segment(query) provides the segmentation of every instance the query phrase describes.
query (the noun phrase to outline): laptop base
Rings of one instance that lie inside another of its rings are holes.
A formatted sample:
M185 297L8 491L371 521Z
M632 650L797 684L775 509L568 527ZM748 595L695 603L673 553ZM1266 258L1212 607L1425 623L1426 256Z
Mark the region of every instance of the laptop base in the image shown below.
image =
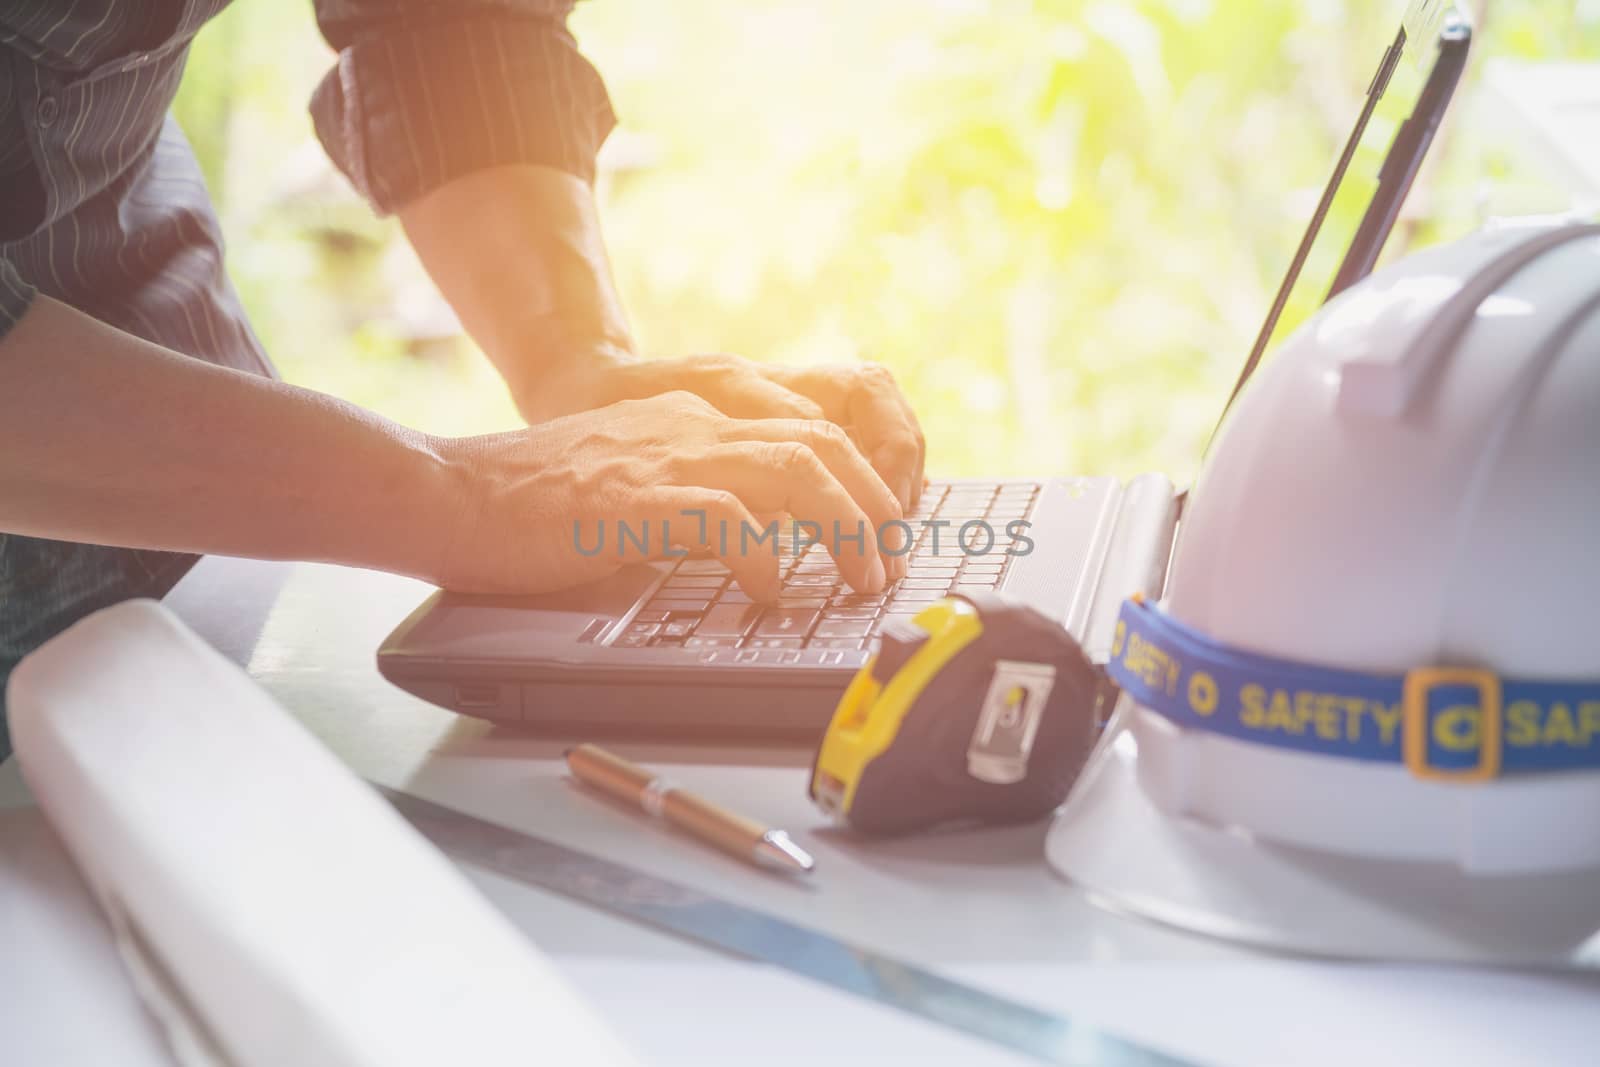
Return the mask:
M760 605L751 606L751 622L740 636L699 638L696 630L713 617L707 608L694 615L665 605L693 607L694 586L674 586L674 574L688 562L665 561L629 566L604 580L561 592L529 597L486 597L437 592L395 629L378 651L378 667L387 680L432 703L472 716L559 735L816 742L849 681L874 650L876 627L895 612L908 613L944 594L933 581L919 581L917 590L890 588L875 609L839 612L862 622L860 639L818 636L833 604L854 604L857 595L840 586L804 603L824 602L807 635L775 638ZM1146 475L1125 484L1111 478L1069 478L1030 483L951 482L935 487L950 499L982 497L981 486L1036 484L1028 509L1031 552L1005 557L1004 515L995 515L1000 538L989 552L970 555L947 543L954 592L994 572L993 590L1059 620L1093 652L1108 648L1117 605L1134 592L1159 595L1178 511L1173 485L1160 475ZM798 573L786 579L785 593L817 592L817 585L790 588ZM739 595L724 582L716 596ZM807 555L791 568L801 573Z

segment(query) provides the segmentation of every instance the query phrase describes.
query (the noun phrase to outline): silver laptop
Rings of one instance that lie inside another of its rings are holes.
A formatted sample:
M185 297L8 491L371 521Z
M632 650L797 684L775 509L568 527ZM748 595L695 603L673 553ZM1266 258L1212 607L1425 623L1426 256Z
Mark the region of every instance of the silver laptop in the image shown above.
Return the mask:
M1062 622L1098 664L1105 661L1120 603L1135 592L1160 596L1183 498L1162 474L1146 474L1125 483L1109 477L934 483L908 521L918 533L905 578L878 594L860 594L847 587L823 546L789 536L771 547L782 556L783 592L775 604L752 604L716 559L691 557L630 566L605 580L554 594L510 598L437 593L417 608L381 645L377 663L385 678L418 696L468 715L560 733L813 740L822 733L848 681L870 656L878 630L888 619L911 615L946 595L972 591L995 592ZM1465 21L1451 16L1437 33L1437 55L1417 104L1392 141L1362 225L1348 244L1333 292L1370 272L1460 77L1471 35ZM1261 357L1370 115L1407 43L1404 28L1386 51L1359 117L1240 375L1241 386ZM1007 529L1023 530L1033 548L1009 536Z

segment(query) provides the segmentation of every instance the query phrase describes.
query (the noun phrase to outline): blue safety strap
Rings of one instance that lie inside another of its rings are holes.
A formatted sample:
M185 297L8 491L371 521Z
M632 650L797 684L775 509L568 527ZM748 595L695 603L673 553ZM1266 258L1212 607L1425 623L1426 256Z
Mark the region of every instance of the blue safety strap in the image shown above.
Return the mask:
M1339 670L1268 657L1221 645L1139 599L1122 605L1107 672L1134 700L1185 728L1210 731L1246 741L1327 756L1404 764L1418 777L1461 781L1487 779L1500 774L1600 769L1600 681L1557 682L1510 679L1480 668L1422 667L1398 676Z

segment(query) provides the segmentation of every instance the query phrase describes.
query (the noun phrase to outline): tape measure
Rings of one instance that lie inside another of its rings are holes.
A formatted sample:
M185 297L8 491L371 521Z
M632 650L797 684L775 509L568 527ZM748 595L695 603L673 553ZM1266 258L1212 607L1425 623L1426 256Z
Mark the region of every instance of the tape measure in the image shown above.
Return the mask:
M814 762L809 790L814 801L838 821L866 834L891 835L957 822L1021 822L1046 815L1064 800L1097 737L1101 676L1065 628L1036 611L990 594L956 596L933 604L910 619L889 621L880 631L880 649L853 678L831 720Z

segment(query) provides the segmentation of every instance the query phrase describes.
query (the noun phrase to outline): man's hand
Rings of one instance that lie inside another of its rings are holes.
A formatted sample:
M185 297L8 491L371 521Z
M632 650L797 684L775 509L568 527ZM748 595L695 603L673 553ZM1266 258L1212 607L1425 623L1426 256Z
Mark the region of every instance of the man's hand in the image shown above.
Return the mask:
M830 421L799 414L773 418L731 418L697 395L677 390L554 419L520 431L435 443L439 453L454 471L463 505L454 518L433 579L449 589L480 592L524 592L554 589L603 577L629 562L666 555L669 546L706 549L723 559L751 598L770 601L780 588L775 540L755 540L780 513L815 524L846 579L857 590L875 592L885 586L889 564L903 571L897 558L879 552L878 531L903 515L898 502L841 429ZM626 523L633 536L623 539L618 523Z
M778 568L772 518L783 513L816 525L805 532L831 549L846 580L857 590L879 591L893 569L879 547L878 531L903 515L897 501L842 430L826 419L732 419L693 393L672 392L554 419L520 431L446 440L407 429L330 396L188 358L112 328L42 295L0 343L0 528L12 533L102 544L271 559L315 560L389 570L461 590L508 593L546 591L600 577L672 546L707 548L724 559L751 598L768 599L777 593ZM901 549L900 530L891 526L888 548Z
M874 365L804 368L767 366L733 356L705 356L671 360L638 360L609 269L591 189L573 176L538 165L491 168L456 179L405 207L400 214L414 247L471 334L499 368L525 418L536 424L619 403L681 391L700 397L725 416L738 419L825 420L843 428L903 510L912 508L924 485L924 441L918 422L887 370ZM809 476L800 469L773 474L797 496L816 488L797 485ZM904 557L886 560L890 580L904 576Z
M875 364L794 368L764 365L734 356L717 355L646 361L602 357L573 361L549 377L523 405L525 414L536 420L678 390L690 392L706 400L725 415L742 419L825 419L843 428L907 512L916 505L924 484L925 443L918 421L888 370Z

